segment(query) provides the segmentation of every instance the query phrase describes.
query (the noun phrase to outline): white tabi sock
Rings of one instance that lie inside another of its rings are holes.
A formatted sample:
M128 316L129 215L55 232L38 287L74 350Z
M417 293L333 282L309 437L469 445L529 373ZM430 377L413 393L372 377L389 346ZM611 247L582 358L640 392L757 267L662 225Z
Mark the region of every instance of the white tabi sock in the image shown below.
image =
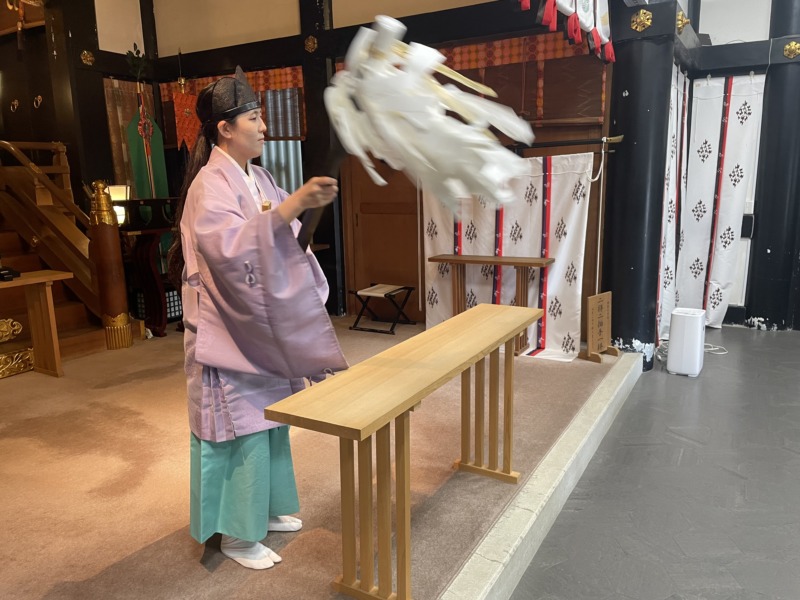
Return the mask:
M228 536L223 534L220 547L222 553L246 568L261 570L270 568L282 560L280 556L259 542L251 542Z
M275 532L292 532L300 530L302 527L302 521L298 518L290 516L276 516L274 517L270 517L268 523L268 530Z

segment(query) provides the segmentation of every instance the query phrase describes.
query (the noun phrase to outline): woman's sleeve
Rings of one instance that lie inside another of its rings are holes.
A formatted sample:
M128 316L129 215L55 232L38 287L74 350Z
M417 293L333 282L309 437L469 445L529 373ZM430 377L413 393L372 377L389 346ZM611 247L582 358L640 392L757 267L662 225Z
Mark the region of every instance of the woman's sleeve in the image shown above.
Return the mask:
M190 221L181 224L191 229L197 263L200 301L198 327L197 358L202 364L291 378L312 376L327 370L339 370L347 367L320 295L313 268L297 243L294 233L276 211L266 211L247 220L225 179L203 178L188 199ZM218 343L227 338L236 345L246 364L228 364L234 357L225 358L225 344Z

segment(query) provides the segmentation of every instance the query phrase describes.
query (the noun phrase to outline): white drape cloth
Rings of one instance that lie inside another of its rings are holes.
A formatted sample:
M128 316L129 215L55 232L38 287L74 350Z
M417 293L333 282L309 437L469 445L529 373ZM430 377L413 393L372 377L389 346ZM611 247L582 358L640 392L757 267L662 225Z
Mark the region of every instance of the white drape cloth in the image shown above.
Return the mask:
M687 134L689 79L674 65L670 100L668 145L663 204L661 245L657 313L658 335L659 339L668 337L671 313L676 306L675 298L678 245L677 235L678 229L678 220L686 193Z
M694 84L692 129L688 152L687 191L680 217L679 251L677 273L676 303L678 307L706 309L706 325L720 328L728 306L736 275L737 256L745 203L754 196L765 76L758 75L698 80Z
M427 262L428 257L439 254L539 257L555 257L555 263L545 270L531 270L528 286L528 305L545 307L545 317L529 331L530 348L527 353L540 358L570 361L576 357L580 348L581 292L591 171L593 154L584 154L529 159L530 175L512 183L517 200L498 209L479 197L463 202L459 221L426 192L424 203L426 278L426 326L431 327L452 316L452 270L451 265ZM499 268L485 265L466 265L466 308L482 302L512 304L515 297L516 281L514 267Z

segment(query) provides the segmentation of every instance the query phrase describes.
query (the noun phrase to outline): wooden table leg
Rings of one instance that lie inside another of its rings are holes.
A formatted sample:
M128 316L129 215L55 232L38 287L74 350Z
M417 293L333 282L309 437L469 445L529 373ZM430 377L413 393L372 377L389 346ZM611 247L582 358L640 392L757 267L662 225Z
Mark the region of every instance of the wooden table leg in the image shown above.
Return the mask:
M52 294L52 282L44 282L26 286L25 291L28 315L30 323L34 360L34 371L58 377L64 376L60 353Z
M471 452L470 445L471 419L471 369L467 368L461 375L461 462L466 464L470 462L470 456Z
M373 477L372 460L372 436L358 443L359 518L360 561L359 559L360 574L359 578L361 591L371 592L374 584L374 550L373 527L373 500L372 481Z
M453 316L455 316L466 310L466 300L465 296L466 292L465 285L465 272L466 266L463 264L451 264L452 272L452 292Z
M490 374L489 395L489 455L488 468L491 470L496 470L498 465L498 439L499 425L498 421L499 411L499 348L490 353L490 363L489 370Z
M340 474L341 496L342 528L342 548L343 574L340 581L347 586L354 586L356 582L356 539L355 516L355 483L354 470L355 466L353 441L348 439L340 438Z
M395 418L396 528L396 592L393 592L392 555L391 479L392 475L390 424L386 425L376 433L378 568L378 588L374 584L374 568L372 466L372 436L358 443L359 530L360 549L358 564L361 576L356 579L355 490L353 441L340 438L340 462L342 493L342 523L343 575L332 582L332 587L338 592L360 600L411 600L410 479L410 410Z
M475 366L475 454L473 464L479 467L484 466L484 428L485 384L485 358L478 360Z
M378 430L376 437L377 500L377 508L378 518L377 522L378 536L378 581L379 585L378 594L381 598L389 599L393 589L392 556L392 524L391 503L392 497L391 482L392 481L390 423Z
M476 401L475 412L475 459L471 462L463 460L457 462L456 466L460 470L487 476L509 483L518 483L520 473L512 471L510 467L512 447L513 423L513 366L515 341L511 339L505 343L505 349L504 436L504 450L503 469L498 469L499 455L499 389L500 385L499 366L499 347L490 352L489 363L489 452L488 465L484 460L483 447L484 391L485 375L477 376L485 373L485 358L476 363L475 394ZM462 386L465 379L462 374ZM462 402L464 392L462 387ZM464 435L462 429L462 441Z
M513 427L514 395L513 384L514 386L514 364L513 343L510 339L505 345L504 386L504 415L503 472L509 476L519 478L519 473L513 472L511 468L512 455L513 451Z
M525 266L515 266L516 279L515 300L516 306L524 307L528 307L528 289L529 267ZM522 352L528 347L528 334L526 327L516 339L514 348L515 354L519 355Z
M396 515L397 591L396 600L411 600L411 544L410 535L411 531L410 514L411 503L410 482L410 413L406 412L395 419L396 504Z

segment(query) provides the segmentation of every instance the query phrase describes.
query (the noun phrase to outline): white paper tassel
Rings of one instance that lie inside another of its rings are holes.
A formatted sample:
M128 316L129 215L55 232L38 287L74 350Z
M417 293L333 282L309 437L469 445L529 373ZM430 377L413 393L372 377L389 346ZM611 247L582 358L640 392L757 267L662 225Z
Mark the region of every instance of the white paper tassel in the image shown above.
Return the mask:
M575 13L575 0L556 0L557 10L564 15L569 16Z
M577 0L577 12L579 19L581 29L585 32L591 32L595 25L595 18L593 0Z
M610 19L608 5L608 0L595 0L596 14L596 27L603 45L604 44L609 42L611 37Z
M529 124L507 107L466 92L452 85L442 86L431 76L434 71L450 71L441 65L446 58L433 48L414 43L407 46L400 41L406 29L398 20L378 15L373 30L362 28L355 37L346 55L345 69L336 74L324 94L325 104L332 123L344 148L358 158L376 184L386 184L375 169L367 153L388 163L393 169L405 171L412 181L418 181L438 199L454 211L462 199L478 194L499 204L514 199L509 187L510 180L527 175L528 166L525 160L503 147L487 129L491 125L516 140L529 144L533 141L533 134ZM484 93L491 91L450 72L450 76ZM465 122L446 115L447 111L456 112Z

